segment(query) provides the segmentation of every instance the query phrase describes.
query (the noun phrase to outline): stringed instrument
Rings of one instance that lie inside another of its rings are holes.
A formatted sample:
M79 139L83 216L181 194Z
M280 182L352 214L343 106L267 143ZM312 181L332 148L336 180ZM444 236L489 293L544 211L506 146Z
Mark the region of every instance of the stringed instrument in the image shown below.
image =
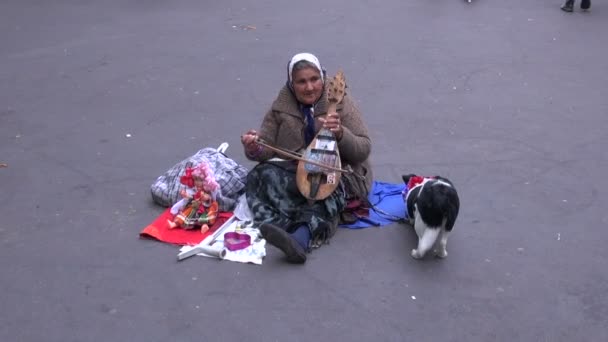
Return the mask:
M296 176L297 187L303 196L312 201L325 199L333 193L339 184L342 172L341 169L341 161L336 138L333 132L326 128L322 128L311 142L302 155L297 167ZM328 106L328 113L332 112L336 112L337 106L344 98L346 85L343 72L339 70L334 78L330 79L326 86ZM321 165L329 166L330 168Z

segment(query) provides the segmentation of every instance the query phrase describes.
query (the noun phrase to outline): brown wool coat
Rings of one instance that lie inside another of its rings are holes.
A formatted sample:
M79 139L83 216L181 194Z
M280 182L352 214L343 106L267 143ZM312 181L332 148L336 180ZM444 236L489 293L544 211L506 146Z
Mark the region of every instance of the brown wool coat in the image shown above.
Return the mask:
M304 116L299 109L297 99L285 85L280 91L271 108L265 115L258 136L270 144L270 145L293 151L302 151L306 148L304 131L305 127ZM347 94L337 108L343 130L343 134L338 146L343 167L350 165L357 174L365 176L367 191L371 190L373 175L369 159L371 152L371 142L367 128L363 121L362 116L351 97ZM319 119L325 116L328 106L326 95L325 93L315 107L314 113L315 123L315 131L318 132L322 128L322 123ZM276 157L282 157L265 148L261 153L252 158L246 154L249 159L255 161L264 161Z

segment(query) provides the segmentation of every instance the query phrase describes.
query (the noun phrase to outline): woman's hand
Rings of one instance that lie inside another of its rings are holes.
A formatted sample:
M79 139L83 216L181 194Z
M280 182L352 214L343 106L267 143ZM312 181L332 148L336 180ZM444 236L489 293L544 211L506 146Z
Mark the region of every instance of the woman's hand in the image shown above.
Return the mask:
M251 129L244 133L241 137L241 141L244 147L246 152L250 155L255 153L259 150L260 146L258 145L257 140L258 136L256 131L252 129Z
M328 129L333 132L336 137L337 140L340 140L342 138L343 130L340 119L340 115L336 112L331 112L327 114L325 118L320 118L320 121L323 122L323 127Z

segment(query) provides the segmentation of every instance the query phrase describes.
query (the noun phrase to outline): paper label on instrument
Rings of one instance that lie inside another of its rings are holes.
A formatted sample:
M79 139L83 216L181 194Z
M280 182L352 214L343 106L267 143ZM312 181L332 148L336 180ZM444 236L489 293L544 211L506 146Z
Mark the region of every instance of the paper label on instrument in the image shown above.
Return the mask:
M315 148L318 149L334 151L336 142L334 141L323 140L317 139L319 140L316 140Z
M327 184L335 184L336 182L336 173L334 172L332 172L327 174Z

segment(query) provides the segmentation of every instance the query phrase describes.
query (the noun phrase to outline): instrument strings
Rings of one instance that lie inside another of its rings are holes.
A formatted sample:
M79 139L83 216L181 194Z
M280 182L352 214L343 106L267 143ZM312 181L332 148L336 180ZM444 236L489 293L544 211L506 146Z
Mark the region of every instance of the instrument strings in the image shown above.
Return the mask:
M337 156L334 151L319 150L315 149L310 149L312 150L306 152L306 159L313 161L319 164L332 166L335 165ZM317 165L309 163L305 163L305 168L307 172L312 173L319 173L328 172L327 168Z

